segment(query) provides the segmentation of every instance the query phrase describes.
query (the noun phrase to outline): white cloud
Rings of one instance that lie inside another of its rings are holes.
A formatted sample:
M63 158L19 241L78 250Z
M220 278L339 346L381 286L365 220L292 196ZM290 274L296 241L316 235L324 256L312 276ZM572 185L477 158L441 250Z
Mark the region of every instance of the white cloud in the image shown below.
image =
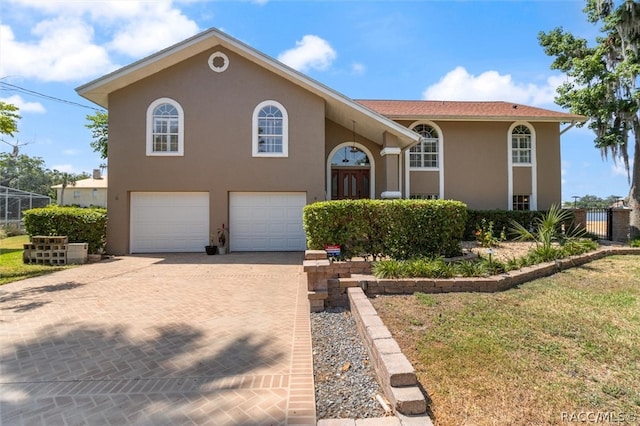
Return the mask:
M56 170L60 172L67 173L75 173L73 165L69 164L59 164L52 167L51 168L52 170Z
M198 32L198 25L174 6L172 0L144 1L69 1L65 2L34 0L12 0L14 7L22 7L36 19L30 36L17 36L9 25L0 25L0 44L2 51L0 58L0 75L14 75L46 81L80 81L106 73L116 68L117 55L122 54L137 58L165 48Z
M322 70L327 70L338 55L327 41L315 35L305 35L301 40L296 42L296 47L281 53L277 59L295 69L303 72L311 69Z
M76 155L80 153L80 151L76 149L65 149L67 150L63 150L63 154L71 156Z
M38 102L29 102L24 100L21 96L17 95L13 95L6 98L0 98L0 101L14 105L20 109L19 113L27 112L30 113L45 113L46 111L43 105Z
M352 74L359 75L363 75L366 70L366 68L364 64L355 62L351 64L351 70Z
M626 168L622 159L616 159L616 161L612 164L611 169L612 175L615 176L622 176L627 177L627 172ZM632 160L630 160L630 170L632 167Z
M142 18L130 19L127 23L114 37L108 46L115 51L134 57L140 57L162 49L185 39L197 33L199 29L196 23L188 18L179 10L170 8L168 3L163 3L148 2L147 9L141 14Z
M428 87L422 94L423 99L436 100L483 101L499 100L534 105L553 104L557 86L564 81L564 77L560 76L549 77L544 85L539 85L530 83L526 84L515 82L510 74L502 75L497 71L486 71L477 76L470 74L464 67L458 66L447 74L437 83Z
M31 31L40 38L34 43L16 41L10 26L0 26L0 44L4 53L0 56L0 75L17 75L21 77L38 79L44 81L73 81L110 70L114 67L109 58L105 49L89 42L93 36L93 29L84 23L68 18L61 18L41 22Z

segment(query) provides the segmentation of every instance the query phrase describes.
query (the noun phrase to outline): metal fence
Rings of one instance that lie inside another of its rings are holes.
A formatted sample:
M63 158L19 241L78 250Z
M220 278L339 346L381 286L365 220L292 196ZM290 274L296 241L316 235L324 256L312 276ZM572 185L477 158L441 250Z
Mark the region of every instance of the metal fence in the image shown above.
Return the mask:
M47 196L11 188L4 186L0 186L0 226L6 226L10 224L21 227L23 211L33 208L45 207L50 204L51 198Z
M586 210L586 228L587 232L594 234L603 239L608 240L612 240L612 224L613 208L593 208Z

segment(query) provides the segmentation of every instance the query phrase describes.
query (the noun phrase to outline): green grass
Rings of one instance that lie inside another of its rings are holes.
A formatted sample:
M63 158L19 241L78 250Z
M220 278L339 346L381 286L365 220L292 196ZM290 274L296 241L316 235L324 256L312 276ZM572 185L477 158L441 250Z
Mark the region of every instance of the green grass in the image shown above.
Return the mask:
M0 285L53 272L72 267L73 266L56 266L25 264L23 262L23 245L29 242L29 237L25 235L0 239Z
M431 408L437 425L542 424L560 424L562 412L617 412L640 419L640 259L636 256L617 256L604 259L499 293L490 294L466 293L402 296L386 296L373 299L374 306L416 369L419 380L432 399Z

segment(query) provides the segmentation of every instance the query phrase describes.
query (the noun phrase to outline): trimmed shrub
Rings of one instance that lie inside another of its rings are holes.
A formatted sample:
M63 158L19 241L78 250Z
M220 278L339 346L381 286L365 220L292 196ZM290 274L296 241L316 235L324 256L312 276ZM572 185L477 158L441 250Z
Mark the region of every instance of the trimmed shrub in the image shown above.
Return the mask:
M97 253L104 249L107 218L106 209L100 208L87 208L63 207L55 206L26 210L23 214L25 229L30 236L67 236L70 243L87 243L89 253Z
M358 256L378 258L389 257L396 259L405 259L416 257L454 256L460 254L460 242L463 234L467 216L467 206L459 201L436 200L339 200L319 202L305 206L303 216L308 245L310 249L324 249L325 245L340 244L342 251L342 255L347 258Z
M482 225L483 220L487 223L493 223L493 229L499 232L505 228L507 239L511 239L510 230L512 226L512 221L518 222L524 227L529 229L534 227L535 219L541 217L546 213L543 211L527 211L489 210L469 210L463 238L468 241L472 241L476 239L476 232Z

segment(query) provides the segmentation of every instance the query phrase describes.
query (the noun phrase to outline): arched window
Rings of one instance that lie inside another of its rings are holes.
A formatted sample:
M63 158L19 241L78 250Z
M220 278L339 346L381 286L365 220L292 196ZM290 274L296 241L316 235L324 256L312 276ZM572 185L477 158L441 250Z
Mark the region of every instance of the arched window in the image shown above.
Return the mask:
M531 164L532 160L531 151L532 153L532 137L531 130L525 125L516 125L511 132L512 164Z
M439 135L437 130L433 127L427 124L417 124L411 129L415 132L419 134L423 137L422 141L410 148L409 159L409 164L410 168L439 168Z
M284 157L288 156L288 115L286 109L279 103L272 100L261 102L255 109L253 115L252 142L252 153L254 157Z
M148 156L180 156L184 155L184 115L181 106L174 100L167 98L162 98L153 102L149 107L147 111L147 147L146 151Z

